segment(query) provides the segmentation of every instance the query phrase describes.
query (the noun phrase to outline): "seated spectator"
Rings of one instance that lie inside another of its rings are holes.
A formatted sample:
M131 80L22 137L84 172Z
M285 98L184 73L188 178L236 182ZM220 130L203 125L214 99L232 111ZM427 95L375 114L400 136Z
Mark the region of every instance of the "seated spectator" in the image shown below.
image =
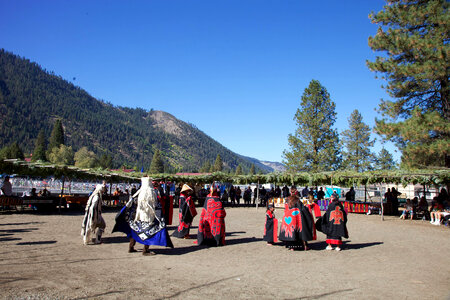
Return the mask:
M430 209L430 216L431 220L430 223L434 225L440 225L440 213L444 211L444 204L442 198L438 197L434 197L433 200L432 205Z
M405 220L409 214L411 220L413 219L414 215L414 207L411 200L407 198L405 206L405 210L403 211L401 217L400 215L400 219L401 219Z
M8 196L12 196L12 185L10 181L10 177L9 176L5 176L5 178L3 184L1 188L3 195Z
M428 209L428 201L427 203L425 196L421 197L416 210L418 214L420 213L424 215L424 219L429 220L430 216Z

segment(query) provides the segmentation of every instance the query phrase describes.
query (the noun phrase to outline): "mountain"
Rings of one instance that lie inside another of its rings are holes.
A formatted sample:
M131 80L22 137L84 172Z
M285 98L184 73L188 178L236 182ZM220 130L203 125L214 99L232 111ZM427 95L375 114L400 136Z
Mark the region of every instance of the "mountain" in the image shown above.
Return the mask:
M262 164L268 167L273 171L280 172L282 172L286 171L286 166L283 164L278 162L262 161L258 161Z
M17 140L24 153L32 153L38 132L43 129L48 139L55 120L61 119L65 134L65 143L76 151L85 146L100 156L104 154L112 156L115 167L125 165L131 167L148 169L154 152L158 149L161 151L167 172L181 171L186 172L196 172L208 160L212 165L219 153L224 163L225 170L233 170L241 163L245 173L254 163L256 168L268 173L273 169L255 160L249 160L229 150L194 126L178 119L166 112L116 106L96 99L80 88L52 73L45 70L37 64L0 48L0 115L0 148Z

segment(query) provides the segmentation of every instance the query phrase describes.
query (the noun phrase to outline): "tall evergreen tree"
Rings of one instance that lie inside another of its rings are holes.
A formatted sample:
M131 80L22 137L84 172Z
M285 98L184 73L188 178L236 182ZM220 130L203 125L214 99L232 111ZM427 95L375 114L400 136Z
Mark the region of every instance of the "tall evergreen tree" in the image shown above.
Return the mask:
M35 144L35 146L32 157L32 161L45 161L47 160L46 155L46 141L45 134L43 129L41 129L37 137Z
M210 172L211 166L211 164L209 160L207 160L207 162L206 160L200 169L200 172L203 173L205 173Z
M255 166L256 165L252 164L249 172L250 175L254 175L255 173Z
M305 90L301 98L300 108L298 108L294 118L298 127L294 135L290 134L288 138L288 142L291 150L283 152L284 156L284 161L289 171L309 171L316 172L334 170L338 168L340 162L339 137L337 131L333 126L336 120L335 103L331 101L330 96L326 89L316 80L312 80L309 85Z
M242 166L239 164L236 169L235 174L236 175L242 175L243 173Z
M383 119L377 120L376 131L390 140L394 141L403 152L402 165L409 164L423 167L429 165L450 167L450 131L446 128L423 123L421 128L410 127L407 120L411 118L416 120L411 122L420 125L422 119L427 119L439 124L450 123L450 101L449 97L450 59L449 53L450 49L450 21L448 9L450 5L447 0L390 0L383 10L377 13L373 13L369 16L372 22L379 25L377 34L369 39L369 46L376 51L382 51L384 55L376 58L373 62L367 62L369 68L373 71L383 74L381 78L387 81L386 91L394 100L382 100L378 110L382 113ZM410 139L411 134L416 137L416 130L426 134L419 139ZM427 152L427 148L432 148L441 153ZM398 123L398 117L403 120ZM413 161L420 161L417 165ZM410 161L404 162L404 158ZM409 147L410 142L413 146Z
M153 174L164 173L164 164L162 159L160 149L156 150L153 156L150 167L149 173Z
M50 136L48 150L52 152L53 148L58 147L65 144L64 137L64 131L61 120L59 118L55 123Z
M220 154L218 154L215 161L213 170L215 171L213 172L219 172L223 170L223 162L221 157Z
M112 162L112 157L110 155L104 154L100 157L99 164L101 168L106 169L112 168L113 163Z
M380 151L375 160L375 168L379 170L390 170L395 168L396 164L391 153L383 147Z
M342 131L343 140L346 149L343 153L343 166L348 169L353 169L359 172L369 170L374 157L370 149L373 145L375 141L370 139L371 128L362 121L362 116L356 108L350 116L348 120L349 124L349 129Z

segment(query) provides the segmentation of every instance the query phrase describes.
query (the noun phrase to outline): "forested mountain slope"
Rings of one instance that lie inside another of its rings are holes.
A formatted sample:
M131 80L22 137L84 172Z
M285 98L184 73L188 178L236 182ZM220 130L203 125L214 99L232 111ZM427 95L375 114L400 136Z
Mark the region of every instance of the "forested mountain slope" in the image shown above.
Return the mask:
M197 171L208 160L212 165L219 153L226 168L235 169L240 163L247 171L254 162L256 167L267 172L272 169L258 162L250 161L226 148L194 126L186 123L165 112L137 108L117 107L94 98L85 91L60 77L44 70L37 64L0 48L0 118L0 147L2 147L17 140L24 153L31 153L34 147L34 143L40 129L44 129L46 136L49 137L51 130L56 119L61 119L64 127L66 144L72 146L75 152L85 145L99 156L106 154L113 157L113 162L116 167L123 165L148 170L155 149L160 149L168 171L182 171L186 172Z

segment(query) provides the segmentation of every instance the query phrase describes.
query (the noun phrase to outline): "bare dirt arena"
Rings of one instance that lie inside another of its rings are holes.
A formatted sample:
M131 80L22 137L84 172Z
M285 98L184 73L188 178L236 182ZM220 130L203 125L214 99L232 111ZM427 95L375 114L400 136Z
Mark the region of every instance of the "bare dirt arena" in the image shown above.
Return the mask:
M386 217L383 223L378 216L350 214L348 226L350 236L341 252L325 251L325 236L318 232L318 240L312 242L310 251L289 251L282 246L267 246L262 237L265 218L265 209L245 208L228 208L226 220L227 234L227 246L217 248L205 248L194 245L192 240L172 239L175 248L150 247L158 254L154 256L142 256L141 252L127 253L129 240L120 233L110 233L114 223L115 211L107 211L103 213L107 226L102 245L83 246L80 233L83 214L79 213L45 215L33 213L0 214L0 298L13 299L262 299L446 299L450 296L450 231L448 227L438 227L422 221L404 221L391 217ZM277 208L276 215L280 220L283 211ZM196 225L190 232L195 237L197 230ZM171 234L176 226L169 226ZM143 246L138 244L136 249L141 250ZM198 221L198 215L194 220L195 225Z

